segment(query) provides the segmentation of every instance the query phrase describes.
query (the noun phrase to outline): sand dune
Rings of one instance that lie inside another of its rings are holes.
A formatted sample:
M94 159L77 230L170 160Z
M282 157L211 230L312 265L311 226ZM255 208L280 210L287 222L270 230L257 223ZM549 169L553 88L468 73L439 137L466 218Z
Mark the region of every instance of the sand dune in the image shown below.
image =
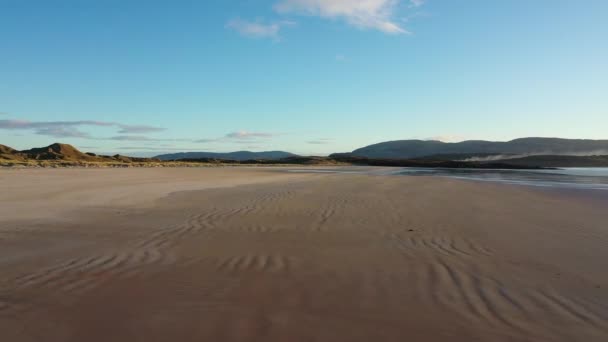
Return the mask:
M607 203L591 197L445 179L417 177L287 173L280 169L30 170L0 171L0 288L0 335L6 341L467 341L608 341L608 275L605 271L608 256Z

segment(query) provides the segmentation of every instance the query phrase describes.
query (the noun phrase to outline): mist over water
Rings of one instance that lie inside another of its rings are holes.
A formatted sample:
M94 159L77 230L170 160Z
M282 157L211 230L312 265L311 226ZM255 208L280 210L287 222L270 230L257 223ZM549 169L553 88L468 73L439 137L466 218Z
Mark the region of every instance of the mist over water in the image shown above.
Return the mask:
M521 154L495 154L484 156L473 157L462 159L462 161L469 162L497 161L503 160L514 159L536 156L576 156L580 157L587 156L603 156L608 155L608 150L592 150L594 151L571 152L561 152L549 151L537 152Z
M412 176L435 176L478 181L496 182L522 185L546 187L558 187L580 189L608 190L608 168L568 168L552 170L511 170L493 169L489 170L481 169L447 169L415 168L403 168L393 174Z

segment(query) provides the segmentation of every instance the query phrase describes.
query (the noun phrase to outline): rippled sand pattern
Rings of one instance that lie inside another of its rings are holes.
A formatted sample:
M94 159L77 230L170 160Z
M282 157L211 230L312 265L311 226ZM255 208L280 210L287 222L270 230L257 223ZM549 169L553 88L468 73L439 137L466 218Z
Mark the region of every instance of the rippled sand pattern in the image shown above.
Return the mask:
M108 204L81 207L43 220L16 218L0 220L0 341L494 341L608 341L608 231L603 203L518 188L441 179L322 174L299 174L269 182L191 191L168 191L144 207ZM280 171L226 169L223 173L198 170L200 179L263 177ZM111 189L116 181L108 169L106 184ZM25 182L33 175L26 173L10 176ZM156 187L153 176L145 186ZM184 172L176 169L155 172ZM61 181L71 184L68 175Z

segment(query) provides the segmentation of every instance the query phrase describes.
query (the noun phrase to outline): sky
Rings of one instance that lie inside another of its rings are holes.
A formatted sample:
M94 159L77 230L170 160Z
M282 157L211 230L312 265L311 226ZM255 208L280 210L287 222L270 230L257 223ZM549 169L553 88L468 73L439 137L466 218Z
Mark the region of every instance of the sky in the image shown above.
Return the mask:
M503 141L526 136L608 139L608 0L165 0L0 0L0 143L22 150L63 141L90 152L147 155L178 151L284 150L296 153L321 155L348 151L382 141L408 139L455 141L478 139Z

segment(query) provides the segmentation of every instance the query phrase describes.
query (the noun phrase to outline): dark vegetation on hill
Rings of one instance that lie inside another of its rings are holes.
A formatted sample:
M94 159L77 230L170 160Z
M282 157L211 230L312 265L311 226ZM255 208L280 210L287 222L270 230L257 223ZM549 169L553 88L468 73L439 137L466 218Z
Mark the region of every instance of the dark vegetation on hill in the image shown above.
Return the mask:
M377 166L400 167L440 168L465 168L488 169L539 169L543 167L532 165L514 165L504 161L482 162L471 162L465 161L443 160L415 159L388 159L384 158L375 159L352 156L333 156L332 159L342 162L357 165Z

